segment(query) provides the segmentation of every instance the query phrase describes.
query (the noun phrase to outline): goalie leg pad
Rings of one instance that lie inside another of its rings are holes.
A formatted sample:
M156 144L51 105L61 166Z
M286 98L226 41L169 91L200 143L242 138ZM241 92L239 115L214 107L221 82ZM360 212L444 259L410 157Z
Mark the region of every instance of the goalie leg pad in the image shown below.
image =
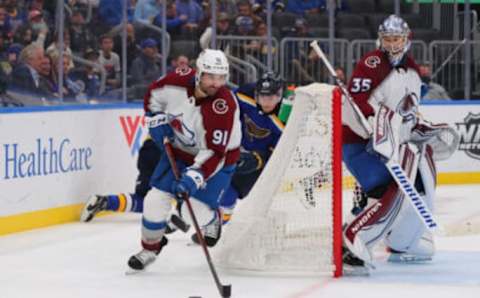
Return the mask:
M405 201L402 206L398 218L392 226L391 230L385 239L385 244L395 251L411 256L410 259L416 259L415 256L422 258L426 257L431 259L435 252L433 236L425 227L414 210L409 202ZM432 156L432 151L427 148L419 163L419 175L416 179L421 181L422 187L424 191L422 198L430 210L433 210L434 202L436 180L436 174L435 165Z

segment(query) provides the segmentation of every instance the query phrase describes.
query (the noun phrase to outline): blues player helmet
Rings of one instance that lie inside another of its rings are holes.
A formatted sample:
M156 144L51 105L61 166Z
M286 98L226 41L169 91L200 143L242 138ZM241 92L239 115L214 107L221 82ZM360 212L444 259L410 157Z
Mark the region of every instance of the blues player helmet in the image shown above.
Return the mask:
M283 82L282 80L277 78L273 72L267 72L263 74L261 78L257 81L255 91L257 96L260 95L273 95L278 94L281 96L283 89Z
M407 23L401 18L395 15L389 15L380 25L378 31L378 38L380 49L388 54L389 59L390 63L394 66L398 65L402 60L404 56L409 49L411 45L410 36L411 32Z
M274 72L265 72L262 76L257 82L255 88L255 97L259 106L262 108L263 112L269 114L275 111L282 98L283 90L283 81L275 76Z

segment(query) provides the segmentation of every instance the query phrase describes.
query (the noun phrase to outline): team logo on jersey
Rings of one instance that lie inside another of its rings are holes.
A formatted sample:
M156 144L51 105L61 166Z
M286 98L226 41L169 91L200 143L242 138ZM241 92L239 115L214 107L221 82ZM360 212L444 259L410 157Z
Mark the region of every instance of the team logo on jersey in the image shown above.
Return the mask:
M195 135L193 130L188 128L185 124L183 120L183 114L175 115L173 115L169 114L170 121L170 126L172 127L176 137L181 144L188 147L194 147L196 143L195 140Z
M219 99L215 99L212 104L212 108L215 113L221 115L225 114L228 112L229 108L225 99L221 98L217 98Z
M376 68L381 62L381 61L380 57L376 56L370 56L366 58L365 63L367 67L372 68Z
M125 138L129 147L131 151L131 155L134 156L139 152L143 138L143 136L147 134L145 130L145 121L143 116L120 116L119 118L122 129L124 133Z
M269 129L258 126L248 115L243 116L245 117L244 124L245 122L247 138L252 142L256 139L263 139L268 137L271 133Z
M470 157L476 159L480 159L480 113L478 114L469 113L464 119L464 123L455 123L457 127L457 130L460 136L460 141L458 149L463 151Z
M175 73L181 76L185 76L191 73L192 69L189 66L185 65L186 66L181 66L176 68L175 71Z

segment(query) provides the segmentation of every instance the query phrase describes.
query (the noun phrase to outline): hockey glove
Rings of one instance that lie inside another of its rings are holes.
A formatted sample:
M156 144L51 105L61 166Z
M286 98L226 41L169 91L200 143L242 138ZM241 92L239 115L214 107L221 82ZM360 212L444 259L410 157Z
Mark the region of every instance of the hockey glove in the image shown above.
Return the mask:
M174 135L172 128L169 124L168 117L165 113L159 113L146 118L148 129L149 127L149 133L156 144L162 149L164 145L163 146L163 141L164 137L168 137L169 139L173 139Z
M265 154L263 154L259 151L249 151L247 152L241 152L236 171L239 174L250 174L258 170L262 169L265 163Z
M187 169L182 175L178 181L174 181L172 185L172 192L178 200L182 200L186 197L192 196L202 187L204 183L204 179L202 174L198 170L192 169Z

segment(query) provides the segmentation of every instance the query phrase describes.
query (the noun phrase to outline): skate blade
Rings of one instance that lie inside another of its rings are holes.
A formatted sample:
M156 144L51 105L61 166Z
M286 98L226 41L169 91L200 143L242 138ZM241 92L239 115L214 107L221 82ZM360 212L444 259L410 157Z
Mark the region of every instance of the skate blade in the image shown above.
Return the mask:
M358 266L352 266L344 264L343 268L343 272L344 276L368 276L370 275L370 271L368 267Z
M137 275L143 272L145 272L145 269L141 270L131 269L133 268L129 268L125 271L125 275L129 276L133 275Z
M393 263L414 264L421 264L427 262L432 261L432 257L424 256L418 256L406 254L390 254L390 255L387 260L388 262Z

